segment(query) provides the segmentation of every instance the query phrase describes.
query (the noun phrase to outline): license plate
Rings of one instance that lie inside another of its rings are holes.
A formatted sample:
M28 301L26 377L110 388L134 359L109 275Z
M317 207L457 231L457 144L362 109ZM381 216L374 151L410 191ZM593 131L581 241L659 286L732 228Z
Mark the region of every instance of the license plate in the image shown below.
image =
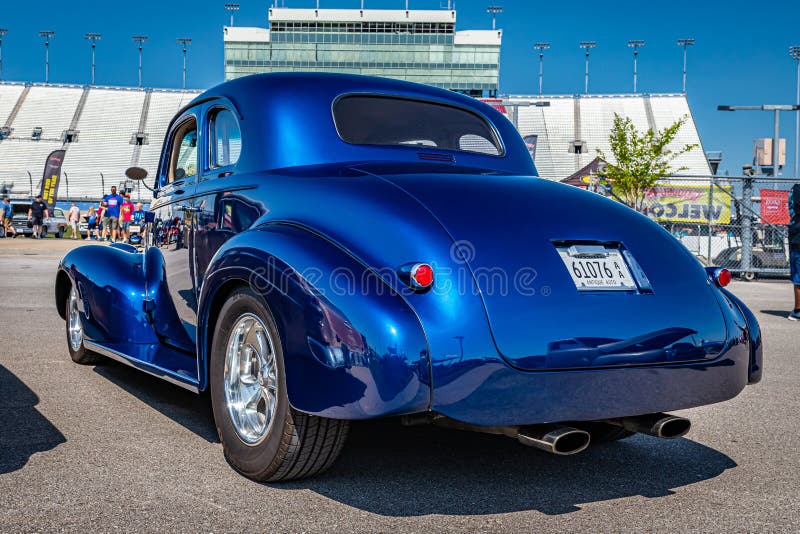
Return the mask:
M636 284L624 259L620 250L616 248L610 248L598 245L574 245L567 247L558 247L558 252L578 291L607 290L628 291L636 289Z
M129 228L130 232L140 233L140 226L138 225L131 225Z

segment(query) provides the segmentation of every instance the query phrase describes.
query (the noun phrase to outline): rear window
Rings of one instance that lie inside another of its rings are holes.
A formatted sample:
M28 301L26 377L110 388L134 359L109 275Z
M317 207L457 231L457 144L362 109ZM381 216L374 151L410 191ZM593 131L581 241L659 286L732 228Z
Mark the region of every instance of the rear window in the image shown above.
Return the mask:
M336 102L333 111L334 119L339 135L345 142L359 145L414 146L484 154L496 156L502 155L502 148L493 130L487 121L476 114L460 108L431 102L384 96L366 95L344 96Z

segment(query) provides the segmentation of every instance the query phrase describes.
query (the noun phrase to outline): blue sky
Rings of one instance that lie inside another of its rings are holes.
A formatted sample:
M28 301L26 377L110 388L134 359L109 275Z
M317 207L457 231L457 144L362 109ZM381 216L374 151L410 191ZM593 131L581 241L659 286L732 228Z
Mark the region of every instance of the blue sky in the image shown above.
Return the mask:
M679 37L693 37L698 41L689 54L688 97L706 150L723 150L723 168L736 172L752 158L752 138L772 136L772 115L764 112L716 112L717 104L793 103L796 89L796 65L788 56L788 46L800 44L800 0L778 0L762 4L750 1L590 2L534 2L523 0L491 0L505 8L497 23L505 32L501 68L501 91L505 93L532 93L538 90L536 57L531 45L536 41L550 41L553 47L545 55L545 93L578 93L583 91L583 56L577 42L594 39L598 44L591 54L590 92L616 93L632 91L632 53L626 46L627 39L645 39L647 45L640 51L639 88L641 92L675 92L681 89L682 54L675 42ZM137 81L137 51L130 37L137 33L151 37L145 47L144 84L152 87L179 87L181 82L181 56L176 37L191 37L188 85L201 89L222 81L222 26L228 22L222 1L164 1L140 0L136 2L58 1L45 0L25 1L7 0L0 2L0 26L10 30L3 42L3 78L7 80L44 81L44 47L37 31L48 29L57 32L51 44L51 82L88 83L90 50L82 35L90 31L104 34L97 48L97 84L135 85ZM459 29L490 28L491 19L485 12L487 1L461 0L457 2ZM268 0L239 0L241 8L236 17L236 25L265 26ZM792 168L795 116L784 112L782 134L790 143L788 169ZM366 8L402 8L403 0L366 0ZM411 9L436 9L444 0L410 0ZM359 0L321 0L322 7L359 7ZM285 0L286 7L313 7L315 0Z

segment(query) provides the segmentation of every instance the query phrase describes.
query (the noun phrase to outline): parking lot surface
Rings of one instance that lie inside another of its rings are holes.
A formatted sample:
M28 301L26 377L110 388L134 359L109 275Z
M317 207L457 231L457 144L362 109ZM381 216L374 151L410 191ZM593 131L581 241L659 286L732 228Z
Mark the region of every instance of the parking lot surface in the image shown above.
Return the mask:
M58 258L75 243L63 240L0 239L0 531L87 530L332 532L557 531L797 531L800 527L800 394L800 325L784 318L791 304L791 286L786 281L736 282L731 287L757 314L765 334L765 378L729 402L681 412L693 420L693 430L684 438L668 442L643 435L610 445L598 445L575 457L556 457L525 447L507 438L428 428L404 428L392 421L355 424L340 461L320 478L272 485L254 483L236 474L224 461L206 396L198 396L111 361L91 368L72 364L66 348L65 327L53 306L53 281Z

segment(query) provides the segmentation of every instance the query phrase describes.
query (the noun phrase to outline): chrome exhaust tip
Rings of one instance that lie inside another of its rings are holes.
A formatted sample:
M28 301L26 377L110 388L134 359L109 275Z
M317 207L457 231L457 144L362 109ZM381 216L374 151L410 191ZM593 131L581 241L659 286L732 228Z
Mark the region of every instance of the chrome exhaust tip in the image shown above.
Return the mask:
M576 454L586 449L590 442L590 434L585 431L570 427L555 425L535 425L537 426L521 427L517 435L518 441L524 445L534 447L553 454L564 456Z
M634 417L629 417L608 421L622 427L629 431L646 434L664 439L676 439L681 437L688 433L691 428L691 422L689 419L664 413L657 413Z

